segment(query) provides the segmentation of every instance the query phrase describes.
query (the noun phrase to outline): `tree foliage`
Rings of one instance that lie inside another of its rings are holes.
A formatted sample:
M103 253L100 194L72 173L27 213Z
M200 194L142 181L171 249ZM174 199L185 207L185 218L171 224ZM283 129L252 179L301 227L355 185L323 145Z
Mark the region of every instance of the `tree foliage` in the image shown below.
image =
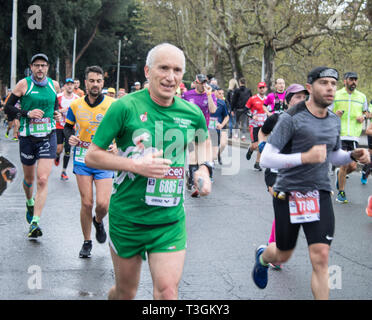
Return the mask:
M115 86L116 78L116 69L118 49L118 41L121 37L126 51L130 50L130 54L122 54L121 64L130 65L137 64L136 70L123 69L121 73L127 80L129 84L138 79L143 79L143 72L140 68L145 55L147 47L143 44L141 33L141 22L136 20L135 16L141 14L141 6L133 0L23 0L18 2L18 15L17 76L18 80L25 76L24 72L32 55L39 52L43 52L48 55L51 65L49 73L51 77L56 77L56 63L58 58L60 63L60 79L71 76L74 29L77 29L76 76L82 80L84 76L84 69L89 65L101 65L107 73L106 81L107 85ZM3 16L0 20L0 40L2 44L0 48L0 53L3 58L3 62L0 66L0 81L5 84L9 83L10 73L12 21L12 13L13 5L11 0L1 0L1 5ZM42 17L42 29L30 29L27 22L31 18L28 9L32 4L41 7ZM121 80L121 86L125 82Z
M270 86L275 78L282 77L289 82L295 81L304 83L308 71L314 66L329 64L339 69L342 74L348 67L361 74L360 88L372 94L370 87L371 75L366 71L371 69L371 56L367 49L371 44L371 23L368 19L371 15L372 0L208 0L176 1L156 0L143 1L147 8L148 32L152 34L154 43L171 40L184 50L188 63L188 70L191 75L204 70L207 73L215 74L222 85L226 85L228 78L245 76L253 89L261 78L262 59L265 63L264 79Z

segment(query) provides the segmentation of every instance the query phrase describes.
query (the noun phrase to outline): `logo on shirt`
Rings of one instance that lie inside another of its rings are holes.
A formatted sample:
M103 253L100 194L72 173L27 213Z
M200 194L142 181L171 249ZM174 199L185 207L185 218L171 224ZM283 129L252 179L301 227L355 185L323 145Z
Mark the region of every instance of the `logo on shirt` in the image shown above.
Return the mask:
M103 114L97 114L96 117L96 119L99 123L103 118L104 117Z
M145 113L140 115L140 119L142 122L146 122L148 120L147 113L146 111Z
M178 117L174 117L173 120L175 121L173 122L179 125L179 127L183 128L187 128L191 125L192 121L188 119L183 119Z

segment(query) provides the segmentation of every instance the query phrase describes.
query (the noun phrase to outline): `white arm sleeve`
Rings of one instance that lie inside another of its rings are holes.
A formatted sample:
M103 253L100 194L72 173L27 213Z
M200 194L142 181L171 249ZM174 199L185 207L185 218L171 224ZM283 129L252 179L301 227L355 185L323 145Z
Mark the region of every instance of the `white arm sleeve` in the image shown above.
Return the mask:
M280 150L269 143L266 143L265 147L262 154L261 153L260 165L265 168L275 168L279 169L290 168L301 165L302 164L301 157L301 153L288 154L284 154L280 153Z
M340 166L345 165L351 162L352 160L350 157L351 152L348 152L341 149L338 149L338 150L331 152L329 156L329 161L335 166Z

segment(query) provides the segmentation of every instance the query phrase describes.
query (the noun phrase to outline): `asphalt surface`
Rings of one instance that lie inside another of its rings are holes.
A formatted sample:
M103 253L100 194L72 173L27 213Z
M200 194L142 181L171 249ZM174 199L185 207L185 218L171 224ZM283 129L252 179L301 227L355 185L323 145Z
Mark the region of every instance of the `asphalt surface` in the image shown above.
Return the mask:
M254 159L248 162L245 158L246 149L230 145L222 157L226 165L216 168L212 194L205 198L193 199L187 193L185 203L187 219L188 247L183 276L179 289L179 298L185 300L273 300L313 299L310 287L311 269L305 236L301 230L294 255L281 271L270 270L268 287L263 290L257 289L251 278L255 248L268 241L273 219L272 203L264 183L264 174L253 170ZM25 198L21 184L23 179L18 152L18 143L4 137L5 128L0 124L0 153L17 165L18 171L17 177L0 198L0 230L2 237L0 244L0 299L30 300L34 299L49 300L53 299L76 300L107 299L107 292L114 282L113 268L107 243L100 244L93 238L92 258L80 259L78 255L83 239L79 219L80 198L71 162L68 169L69 181L65 182L59 179L61 167L54 167L49 180L49 194L40 222L44 235L36 242L27 240L28 225L25 219ZM366 186L360 185L360 173L353 173L347 181L346 192L350 203L345 205L334 203L336 219L336 232L330 253L331 299L372 299L372 245L372 218L367 216L365 212L368 197L371 193L372 180ZM136 299L152 299L152 280L146 260L142 266L141 279ZM234 161L230 166L231 156ZM104 221L108 225L107 216Z

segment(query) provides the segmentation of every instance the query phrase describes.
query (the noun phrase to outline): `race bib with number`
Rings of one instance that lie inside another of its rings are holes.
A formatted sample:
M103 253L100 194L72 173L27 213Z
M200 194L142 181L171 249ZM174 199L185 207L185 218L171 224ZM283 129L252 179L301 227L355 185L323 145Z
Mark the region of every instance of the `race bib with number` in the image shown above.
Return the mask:
M209 125L208 128L211 129L216 129L217 127L218 122L218 118L216 117L210 117Z
M40 119L30 119L29 124L30 135L36 137L46 137L52 130L52 126L50 118L42 118Z
M292 224L299 223L305 223L312 222L320 220L320 214L319 193L318 189L313 191L310 191L305 194L297 191L293 191L290 193L289 200L290 221Z
M177 206L180 202L182 198L184 182L184 167L171 167L170 169L163 179L148 178L145 199L146 204L151 206L172 207Z
M88 149L90 145L90 142L88 142L80 141L78 145L77 144L75 148L74 161L80 163L84 163L84 160Z
M250 122L250 124L256 127L259 126L263 126L264 123L266 119L266 114L254 114L254 120L253 118Z

